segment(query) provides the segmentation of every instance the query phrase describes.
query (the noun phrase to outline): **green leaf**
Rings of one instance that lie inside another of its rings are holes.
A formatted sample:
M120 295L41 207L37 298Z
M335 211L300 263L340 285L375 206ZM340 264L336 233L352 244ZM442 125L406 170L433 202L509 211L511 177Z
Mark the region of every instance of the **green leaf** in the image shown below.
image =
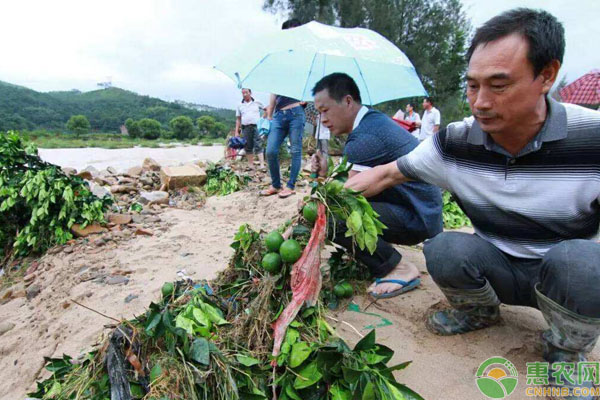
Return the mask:
M286 385L285 389L285 393L293 400L303 400L294 389L291 385Z
M365 238L365 244L370 254L374 254L375 250L376 252L378 238L377 237L377 236L370 233L366 233Z
M203 310L199 308L193 307L192 309L192 313L193 317L199 324L210 327L212 326L211 322L208 316Z
M357 233L361 230L362 226L362 221L361 214L357 211L352 211L352 212L347 219L346 222L347 227L354 233L356 234Z
M181 312L176 318L175 325L177 328L181 328L185 330L189 335L193 335L194 333L194 325L195 325L194 321L184 316Z
M312 351L309 345L305 341L301 341L294 344L291 351L290 356L289 365L291 368L295 368L302 364L310 355Z
M365 387L363 391L362 398L362 400L376 400L375 388L372 382L368 382ZM401 399L401 396L400 398L397 399Z
M352 395L350 390L341 386L340 382L336 382L330 387L329 392L332 396L332 400L350 400L352 399Z
M245 366L249 367L260 364L260 362L258 359L248 356L240 354L237 354L236 357L237 361L241 364Z
M201 364L208 366L210 361L210 354L209 345L207 340L203 338L198 338L193 341L190 351L189 358Z
M363 338L357 343L353 350L355 352L357 352L363 350L369 350L373 348L374 348L375 344L376 337L375 330L373 329Z
M321 379L322 375L318 368L316 361L313 361L299 371L293 385L295 389L301 389L312 386Z
M205 313L208 317L210 321L218 325L222 325L229 324L229 322L224 319L221 310L209 304L202 302L200 305L201 308Z

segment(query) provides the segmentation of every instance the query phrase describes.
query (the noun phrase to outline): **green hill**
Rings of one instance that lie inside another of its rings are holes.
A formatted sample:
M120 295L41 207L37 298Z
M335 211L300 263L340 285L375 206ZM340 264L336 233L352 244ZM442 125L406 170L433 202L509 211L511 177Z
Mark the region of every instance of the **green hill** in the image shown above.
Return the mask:
M128 117L136 120L144 118L154 118L166 126L172 118L182 115L189 116L194 120L202 115L210 115L232 128L235 122L234 110L216 109L209 108L209 111L201 111L173 102L168 102L115 87L87 92L81 92L76 90L42 93L24 87L11 84L0 81L0 131L41 129L62 130L71 115L81 114L86 116L89 120L93 131L106 132L119 132L119 128Z

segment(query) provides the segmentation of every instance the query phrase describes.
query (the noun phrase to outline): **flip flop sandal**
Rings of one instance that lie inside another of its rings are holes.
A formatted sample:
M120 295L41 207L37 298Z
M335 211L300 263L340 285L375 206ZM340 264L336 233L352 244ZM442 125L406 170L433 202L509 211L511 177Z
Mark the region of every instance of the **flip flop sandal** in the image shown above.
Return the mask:
M263 197L274 195L278 193L281 190L270 188L267 189L262 190L259 192L259 196L265 196Z
M280 199L281 198L283 199L291 196L297 193L293 190L291 190L287 193L283 193L282 195L281 191L278 195Z
M395 297L403 293L413 290L419 286L420 286L421 282L419 278L416 278L408 282L403 280L397 279L379 279L379 278L375 280L375 284L378 285L382 283L394 283L402 285L402 287L391 292L384 293L380 294L369 292L369 295L376 299L383 299Z

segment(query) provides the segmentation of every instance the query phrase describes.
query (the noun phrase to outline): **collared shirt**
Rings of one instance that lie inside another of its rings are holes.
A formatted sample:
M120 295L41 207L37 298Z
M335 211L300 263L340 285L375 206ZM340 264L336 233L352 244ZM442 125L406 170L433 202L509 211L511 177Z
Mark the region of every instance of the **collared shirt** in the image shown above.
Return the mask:
M502 251L516 257L539 259L552 247L564 240L577 239L592 239L597 236L600 223L600 113L575 105L559 103L549 99L547 117L539 133L514 157L505 150L471 118L452 124L424 142L411 153L397 160L398 169L408 178L432 183L452 192L473 224L476 234L493 244Z
M353 130L354 130L358 127L364 116L368 113L369 109L365 106L362 106L355 118L353 125ZM364 165L357 164L353 164L352 169L352 170L360 172L370 169L371 167Z
M386 115L378 111L369 110L364 106L357 115L354 128L347 138L343 153L354 166L358 165L364 168L372 168L379 165L384 165L415 150L419 143L417 139ZM379 202L386 203L397 219L402 221L402 225L412 234L417 242L433 236L442 231L442 221L441 212L442 208L441 191L435 186L419 182L406 182L389 188L377 195L369 198L369 202Z
M422 117L422 121L419 140L422 141L430 137L435 133L434 130L435 125L440 125L441 119L440 112L434 107L432 107L431 110L425 110Z
M242 103L238 105L236 112L236 117L241 117L241 125L257 124L260 117L260 109L264 107L262 103L256 100L252 100L249 102L242 101Z

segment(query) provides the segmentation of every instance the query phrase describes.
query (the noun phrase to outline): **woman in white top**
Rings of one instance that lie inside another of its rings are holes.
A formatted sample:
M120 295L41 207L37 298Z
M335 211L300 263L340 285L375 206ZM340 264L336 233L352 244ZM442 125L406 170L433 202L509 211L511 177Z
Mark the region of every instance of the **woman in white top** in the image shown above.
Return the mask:
M404 118L405 120L409 121L414 122L417 127L414 131L410 132L415 138L419 139L420 130L419 128L421 124L421 119L418 113L414 111L414 107L412 103L408 103L406 106L406 112Z

